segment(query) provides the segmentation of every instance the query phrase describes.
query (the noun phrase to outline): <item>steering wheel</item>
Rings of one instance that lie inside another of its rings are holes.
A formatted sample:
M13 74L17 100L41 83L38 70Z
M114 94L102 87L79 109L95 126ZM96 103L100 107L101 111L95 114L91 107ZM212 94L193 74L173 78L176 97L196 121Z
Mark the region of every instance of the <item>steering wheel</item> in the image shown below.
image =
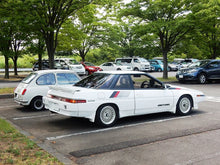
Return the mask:
M141 88L147 88L144 86L147 86L148 88L149 82L147 81L143 81L141 85Z

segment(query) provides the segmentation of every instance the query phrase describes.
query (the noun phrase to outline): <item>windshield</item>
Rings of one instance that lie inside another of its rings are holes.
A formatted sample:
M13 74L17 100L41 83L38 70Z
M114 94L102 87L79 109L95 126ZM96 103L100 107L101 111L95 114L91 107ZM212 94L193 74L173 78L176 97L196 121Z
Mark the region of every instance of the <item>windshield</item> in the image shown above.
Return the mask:
M116 59L116 63L131 63L131 60L133 59Z
M203 60L205 61L200 61L199 67L203 67L207 65L210 61L211 60Z
M89 62L85 62L84 64L88 66L95 66L95 65Z
M29 84L37 75L37 73L32 73L30 74L21 81L24 83Z
M68 63L72 65L80 64L80 63L73 59L69 59L71 60L68 60Z
M143 62L147 62L149 61L143 58L139 58L140 61Z
M75 84L74 86L89 88L93 88L98 89L96 88L105 89L109 88L113 80L113 77L115 76L108 74L99 74L95 73L91 75L84 79L83 79Z

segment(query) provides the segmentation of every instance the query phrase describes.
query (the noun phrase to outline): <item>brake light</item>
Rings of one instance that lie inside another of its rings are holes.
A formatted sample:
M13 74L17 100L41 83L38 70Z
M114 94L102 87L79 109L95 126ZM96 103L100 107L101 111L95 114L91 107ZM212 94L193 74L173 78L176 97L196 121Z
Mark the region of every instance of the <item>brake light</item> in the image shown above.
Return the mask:
M26 95L25 94L27 90L28 89L25 89L22 91L22 95Z
M56 96L48 94L47 97L58 100L65 102L77 104L75 103L86 103L86 100L78 100L66 98Z

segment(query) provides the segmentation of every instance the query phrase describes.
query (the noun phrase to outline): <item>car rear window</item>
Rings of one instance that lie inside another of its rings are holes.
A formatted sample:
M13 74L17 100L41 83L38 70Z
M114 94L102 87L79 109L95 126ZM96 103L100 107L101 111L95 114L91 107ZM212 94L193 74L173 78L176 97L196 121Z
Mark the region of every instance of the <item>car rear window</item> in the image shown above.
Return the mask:
M74 84L80 80L78 76L76 74L72 73L57 73L57 80L59 85L61 85Z
M74 85L76 86L88 88L103 89L108 89L112 83L112 82L114 78L114 76L109 74L103 74L95 73L91 75L84 79L83 79Z
M30 74L21 81L24 83L29 84L37 75L37 73L32 73Z

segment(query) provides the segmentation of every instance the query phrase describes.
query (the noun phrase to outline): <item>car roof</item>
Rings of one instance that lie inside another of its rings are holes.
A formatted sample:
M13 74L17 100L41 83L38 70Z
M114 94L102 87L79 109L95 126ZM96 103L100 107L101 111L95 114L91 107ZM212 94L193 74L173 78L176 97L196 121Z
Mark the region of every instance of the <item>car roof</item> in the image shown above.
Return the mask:
M51 69L47 70L42 70L34 71L33 73L41 74L50 73L65 73L63 72L70 73L75 73L76 74L74 71L70 70L54 69Z
M113 74L144 74L142 73L147 74L145 72L135 71L100 71L95 73L100 73Z

